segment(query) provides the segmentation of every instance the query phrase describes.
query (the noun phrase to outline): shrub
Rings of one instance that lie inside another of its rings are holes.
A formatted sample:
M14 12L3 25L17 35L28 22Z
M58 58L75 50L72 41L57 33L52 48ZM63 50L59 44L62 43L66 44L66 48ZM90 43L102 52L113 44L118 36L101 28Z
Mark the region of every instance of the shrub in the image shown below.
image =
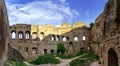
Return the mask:
M57 58L56 60L54 55L43 55L45 56L40 56L35 60L34 60L31 62L29 63L37 65L42 64L50 64L48 63L55 64L59 64L60 62Z
M73 60L70 64L70 66L85 66L85 64L86 60L82 59L78 59L80 58Z
M90 31L94 25L94 23L90 23Z
M57 46L57 53L60 54L64 54L66 50L66 48L65 48L63 43L59 43Z
M99 56L91 53L87 53L80 58L82 58L93 61L96 60L100 60Z
M83 52L79 52L75 55L78 56L80 56L84 54Z
M96 55L91 53L82 53L80 52L75 55L79 56L80 56L80 57L74 60L70 63L70 66L85 66L86 63L88 63L88 61L93 61L100 60L99 56Z
M70 59L76 57L73 55L64 55L58 54L57 56L63 59Z

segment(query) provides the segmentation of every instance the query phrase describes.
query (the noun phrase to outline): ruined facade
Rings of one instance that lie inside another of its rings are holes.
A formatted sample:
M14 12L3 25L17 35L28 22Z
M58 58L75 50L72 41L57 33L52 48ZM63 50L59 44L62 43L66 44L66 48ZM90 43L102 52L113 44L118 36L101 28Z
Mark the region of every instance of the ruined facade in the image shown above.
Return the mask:
M96 18L95 24L91 30L87 27L85 23L80 23L78 22L74 23L71 27L68 23L64 23L60 26L62 27L57 27L49 25L42 25L44 26L36 25L18 24L10 26L9 27L8 21L6 9L5 5L4 0L0 0L0 42L0 66L3 66L4 62L6 59L6 58L10 59L14 59L18 60L26 58L27 59L33 59L40 55L47 54L57 53L57 44L61 42L64 43L64 44L66 48L67 49L66 54L74 54L81 51L82 52L86 52L90 50L92 50L92 52L99 55L101 59L101 66L120 66L120 8L119 10L120 5L120 1L118 0L110 0L107 2L104 10L97 19ZM9 32L8 30L9 28ZM8 49L8 53L7 51Z
M106 4L105 8L102 14L97 18L94 26L92 30L91 31L91 38L92 38L91 42L91 46L94 51L93 52L100 55L101 59L101 66L120 66L120 15L119 17L120 13L120 1L118 0L109 0ZM96 47L98 48L95 48Z
M8 41L9 36L8 32L9 34L8 29L9 24L8 26L8 21L6 9L5 5L4 0L0 0L0 66L3 66L5 59L6 61L7 53L7 46L9 39Z
M67 49L66 54L75 54L77 52L84 51L88 51L87 49L89 44L89 40L88 38L90 37L90 33L88 32L90 32L86 24L84 23L79 22L75 22L71 27L68 23L65 23L61 24L61 27L57 27L49 25L40 25L42 26L36 25L19 24L18 24L11 26L10 25L10 30L9 34L11 39L11 43L10 44L15 47L16 47L18 51L22 54L23 57L27 59L32 59L40 55L47 54L57 53L57 44L60 43L64 43L64 44L66 48Z

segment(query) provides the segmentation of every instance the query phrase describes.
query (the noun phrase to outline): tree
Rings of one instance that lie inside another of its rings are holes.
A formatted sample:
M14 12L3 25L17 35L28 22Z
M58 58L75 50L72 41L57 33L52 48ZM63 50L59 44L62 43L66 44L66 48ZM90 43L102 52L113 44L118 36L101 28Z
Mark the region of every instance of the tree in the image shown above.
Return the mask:
M90 31L94 25L94 23L90 23Z
M64 54L66 50L66 48L65 48L63 43L59 43L57 46L57 53L60 54Z

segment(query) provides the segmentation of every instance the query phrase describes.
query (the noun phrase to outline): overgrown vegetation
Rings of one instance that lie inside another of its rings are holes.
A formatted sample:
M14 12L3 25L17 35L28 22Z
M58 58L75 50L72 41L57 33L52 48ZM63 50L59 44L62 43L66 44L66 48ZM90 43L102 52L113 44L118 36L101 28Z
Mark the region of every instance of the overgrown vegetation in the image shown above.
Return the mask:
M85 66L85 62L87 62L87 61L83 59L78 58L74 60L70 63L70 66Z
M56 56L62 59L70 59L76 57L75 55L65 55L61 54L63 55L59 54Z
M37 65L42 64L50 64L48 63L55 64L59 64L61 62L57 59L56 59L54 55L43 55L45 56L40 56L36 59L29 63Z
M66 48L65 48L63 43L59 43L57 46L57 53L60 54L64 54L66 50Z
M89 62L95 61L100 59L99 56L96 55L91 53L79 53L76 55L80 56L80 57L74 60L70 63L70 66L84 66Z
M94 23L90 23L90 31L94 25Z
M8 60L5 64L4 66L29 66L27 65L21 61L22 62L18 62L13 60Z

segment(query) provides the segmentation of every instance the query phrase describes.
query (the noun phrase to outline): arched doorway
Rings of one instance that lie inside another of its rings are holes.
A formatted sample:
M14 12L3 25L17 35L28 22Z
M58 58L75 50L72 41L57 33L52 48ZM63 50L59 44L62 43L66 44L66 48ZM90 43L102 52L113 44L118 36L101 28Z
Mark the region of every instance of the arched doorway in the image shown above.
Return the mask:
M73 54L73 53L75 50L73 43L74 42L69 42L69 44L67 50L68 54Z
M108 66L118 66L118 58L116 52L111 48L110 50L109 48L108 55Z
M54 54L54 50L52 49L50 50L51 54Z

